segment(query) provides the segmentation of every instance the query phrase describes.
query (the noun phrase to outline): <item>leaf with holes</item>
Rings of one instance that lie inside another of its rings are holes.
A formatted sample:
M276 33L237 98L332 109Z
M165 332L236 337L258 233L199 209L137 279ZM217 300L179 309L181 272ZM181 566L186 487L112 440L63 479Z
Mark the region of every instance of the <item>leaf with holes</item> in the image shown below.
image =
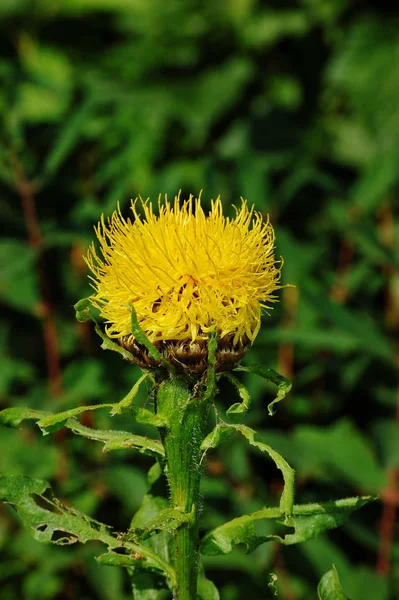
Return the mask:
M291 545L311 539L330 529L340 526L353 512L376 498L369 496L348 498L321 504L317 503L304 505L294 505L292 514L288 517L283 515L280 507L267 507L249 515L245 515L232 520L208 533L203 539L201 545L201 553L208 555L226 554L232 551L235 545L244 544L247 552L251 552L261 544L268 541L277 541L285 545ZM256 533L256 522L264 519L270 519L283 526L293 528L294 532L282 536L278 534L261 536Z
M73 544L77 542L84 543L91 541L99 541L105 544L114 558L116 564L122 564L140 562L140 567L163 572L170 583L174 586L175 576L173 568L160 556L149 547L123 538L123 536L114 537L109 527L72 508L62 505L57 499L49 497L49 484L41 480L36 480L20 475L0 476L0 501L11 505L15 510L26 528L33 532L35 539L41 542L62 545Z

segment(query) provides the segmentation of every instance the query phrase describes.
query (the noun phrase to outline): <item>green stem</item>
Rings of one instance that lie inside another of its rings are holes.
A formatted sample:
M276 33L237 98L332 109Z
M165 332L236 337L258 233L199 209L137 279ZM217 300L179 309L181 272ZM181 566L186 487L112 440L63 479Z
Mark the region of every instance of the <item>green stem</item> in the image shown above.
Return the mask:
M170 488L172 507L181 510L190 516L187 522L181 525L175 532L175 566L177 584L174 590L174 600L195 600L197 596L197 584L199 564L198 542L199 528L198 529L200 496L201 456L200 446L204 437L209 403L199 398L192 399L192 393L183 380L175 379L161 384L157 396L157 413L167 420L168 425L163 432L163 442L165 450L165 468Z

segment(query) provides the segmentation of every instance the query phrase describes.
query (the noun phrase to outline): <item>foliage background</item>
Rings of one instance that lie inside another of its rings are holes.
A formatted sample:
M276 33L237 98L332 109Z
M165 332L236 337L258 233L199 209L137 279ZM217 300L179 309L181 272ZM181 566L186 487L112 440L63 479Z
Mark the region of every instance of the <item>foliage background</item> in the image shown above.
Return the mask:
M278 235L278 252L285 257L284 280L298 287L285 289L246 360L270 365L293 379L294 391L272 420L264 409L271 392L261 380L247 379L254 402L248 421L297 469L297 501L306 502L357 494L381 493L383 502L364 508L343 528L294 548L264 545L248 557L238 550L229 556L205 559L208 575L220 587L222 600L273 598L269 573L276 573L279 596L285 600L313 600L319 577L335 563L345 590L352 600L389 600L399 597L399 546L395 521L399 460L399 436L394 337L398 330L397 222L399 158L399 14L386 0L273 0L202 0L2 0L0 7L0 205L3 234L0 244L1 354L0 407L25 405L55 411L86 403L121 400L139 372L110 353L103 354L90 326L74 322L73 303L90 292L82 256L93 235L92 227L102 212L110 215L118 200L125 209L131 197L204 191L206 201L220 193L227 207L242 195L271 217ZM147 489L146 460L133 455L103 454L98 444L64 435L43 437L29 425L18 431L0 430L0 470L4 473L21 473L50 480L60 498L117 527L125 528ZM1 595L3 600L68 599L124 600L132 596L122 571L94 563L95 547L54 548L38 544L0 507ZM208 460L204 485L204 529L277 500L282 485L277 470L236 438ZM87 425L110 427L110 418L97 414L84 417ZM219 400L227 406L232 391L226 384ZM126 429L134 426L122 420L116 424Z

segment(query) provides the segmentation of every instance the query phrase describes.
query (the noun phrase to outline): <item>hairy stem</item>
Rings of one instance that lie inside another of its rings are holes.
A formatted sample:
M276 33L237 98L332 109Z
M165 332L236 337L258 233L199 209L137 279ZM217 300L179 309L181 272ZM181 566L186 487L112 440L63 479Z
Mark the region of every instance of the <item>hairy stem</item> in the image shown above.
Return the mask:
M163 433L163 441L166 455L165 468L170 488L172 506L190 516L187 522L180 526L175 533L175 566L177 583L174 592L174 600L195 600L197 596L197 582L199 565L198 544L198 527L200 498L201 454L200 448L204 435L209 403L200 399L192 399L191 392L183 380L175 380L162 383L157 394L157 413L167 420L168 424Z

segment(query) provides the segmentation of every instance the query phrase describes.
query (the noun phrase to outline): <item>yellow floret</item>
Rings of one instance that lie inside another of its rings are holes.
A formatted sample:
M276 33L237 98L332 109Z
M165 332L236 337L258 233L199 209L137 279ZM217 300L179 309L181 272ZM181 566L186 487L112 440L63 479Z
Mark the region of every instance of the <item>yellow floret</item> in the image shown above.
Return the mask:
M281 264L275 261L274 252L275 235L272 225L243 200L233 219L224 216L220 197L212 202L209 214L205 214L200 199L190 198L183 202L178 195L173 202L159 199L157 216L150 201L135 200L131 206L134 219L123 219L119 209L106 222L103 216L95 231L100 243L101 257L97 254L94 244L90 246L86 260L93 274L92 280L95 292L90 299L106 320L108 336L117 338L131 333L129 303L133 304L141 327L152 342L164 340L206 339L209 332L216 329L220 338L232 334L234 342L253 341L259 331L262 308L270 308L270 304L276 300L272 293L279 288ZM143 218L138 211L138 202L142 206Z

